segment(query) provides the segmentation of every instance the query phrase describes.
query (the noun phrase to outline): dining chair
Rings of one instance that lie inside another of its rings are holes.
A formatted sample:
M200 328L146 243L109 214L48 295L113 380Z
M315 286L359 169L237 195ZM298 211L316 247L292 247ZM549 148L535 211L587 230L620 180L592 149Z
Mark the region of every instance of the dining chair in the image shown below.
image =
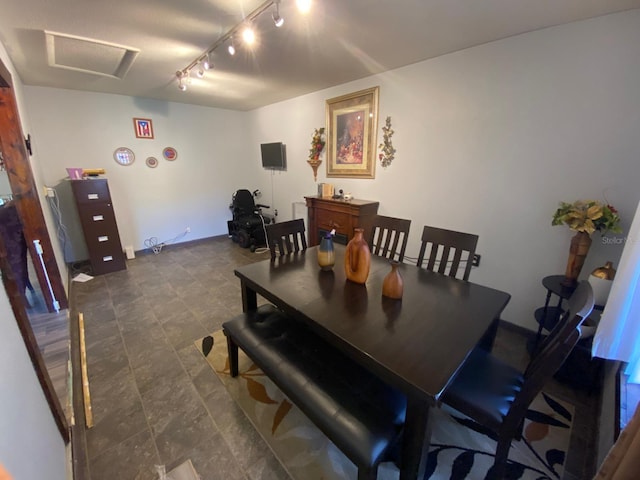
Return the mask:
M303 219L296 219L292 220L266 225L267 243L271 253L271 258L274 259L278 256L282 256L290 253L303 251L307 249L307 244L305 234L305 227Z
M436 263L438 273L452 277L459 278L460 263L464 264L462 280L468 280L478 239L477 235L428 226L425 226L422 235L422 242L417 261L417 266L422 267L424 262L427 262L425 268L431 271L436 271ZM427 246L430 248L427 255Z
M373 219L369 237L367 240L372 254L401 262L403 262L411 223L411 220L378 215Z
M513 439L520 440L522 436L524 419L530 405L549 379L555 374L565 361L580 338L580 327L591 312L594 304L593 290L587 281L582 281L569 299L566 313L533 354L524 372L514 368L493 355L479 348L474 349L453 382L445 391L442 397L443 402L496 434L498 438L494 463L486 478L495 479L505 478L509 450Z

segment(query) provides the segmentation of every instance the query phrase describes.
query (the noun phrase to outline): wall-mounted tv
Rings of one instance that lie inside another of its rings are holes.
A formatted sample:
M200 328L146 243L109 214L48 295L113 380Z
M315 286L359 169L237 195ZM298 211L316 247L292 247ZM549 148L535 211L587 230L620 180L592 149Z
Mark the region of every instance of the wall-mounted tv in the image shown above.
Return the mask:
M262 166L265 168L286 170L286 146L281 142L276 142L274 143L265 143L261 144L261 154Z

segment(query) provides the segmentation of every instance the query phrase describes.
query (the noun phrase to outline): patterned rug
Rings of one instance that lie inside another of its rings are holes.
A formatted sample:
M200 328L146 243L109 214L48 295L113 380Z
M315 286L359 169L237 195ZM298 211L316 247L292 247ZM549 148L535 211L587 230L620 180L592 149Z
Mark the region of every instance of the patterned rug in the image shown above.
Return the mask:
M301 413L251 360L240 351L239 376L235 378L230 377L225 337L221 330L196 342L197 346L228 390L294 480L340 480L357 478L357 470L354 464ZM532 404L527 416L523 440L511 444L508 479L544 480L561 478L570 437L573 407L542 393ZM433 410L433 426L429 459L425 479L482 480L492 464L496 445L494 435L461 414L445 407ZM389 462L380 464L378 480L398 480L399 473L395 464Z

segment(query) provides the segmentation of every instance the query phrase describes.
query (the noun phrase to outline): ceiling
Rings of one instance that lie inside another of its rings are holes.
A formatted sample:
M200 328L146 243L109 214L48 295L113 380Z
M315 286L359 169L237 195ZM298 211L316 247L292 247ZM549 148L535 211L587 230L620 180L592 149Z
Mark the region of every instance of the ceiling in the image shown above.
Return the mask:
M308 15L299 14L294 0L282 0L279 11L286 21L281 28L274 28L271 7L255 20L259 42L252 51L239 46L234 57L228 56L224 44L213 53L214 70L207 71L204 78L193 78L185 93L177 88L176 71L184 69L251 12L263 4L264 0L50 0L0 0L0 38L24 84L111 93L238 110L248 110L487 42L550 26L640 7L640 0L315 0ZM72 38L49 35L45 32L68 35ZM108 76L82 70L100 70Z

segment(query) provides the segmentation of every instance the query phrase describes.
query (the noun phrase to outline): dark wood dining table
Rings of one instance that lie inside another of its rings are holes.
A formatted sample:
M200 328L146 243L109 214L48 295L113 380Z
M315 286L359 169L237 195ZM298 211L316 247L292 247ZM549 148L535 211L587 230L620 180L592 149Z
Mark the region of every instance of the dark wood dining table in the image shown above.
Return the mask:
M402 300L393 300L382 296L382 283L390 268L389 261L379 257L372 257L370 273L366 284L356 284L346 279L344 268L344 246L336 245L336 263L332 271L322 271L317 264L317 246L303 252L240 267L234 271L241 281L243 310L247 312L257 309L257 293L284 311L293 318L304 323L317 334L390 384L404 392L407 398L407 410L401 456L400 479L423 479L431 434L429 409L439 404L440 397L454 378L467 357L497 322L510 297L508 293L466 281L459 280L407 264L400 265L399 270L404 282L404 291Z

